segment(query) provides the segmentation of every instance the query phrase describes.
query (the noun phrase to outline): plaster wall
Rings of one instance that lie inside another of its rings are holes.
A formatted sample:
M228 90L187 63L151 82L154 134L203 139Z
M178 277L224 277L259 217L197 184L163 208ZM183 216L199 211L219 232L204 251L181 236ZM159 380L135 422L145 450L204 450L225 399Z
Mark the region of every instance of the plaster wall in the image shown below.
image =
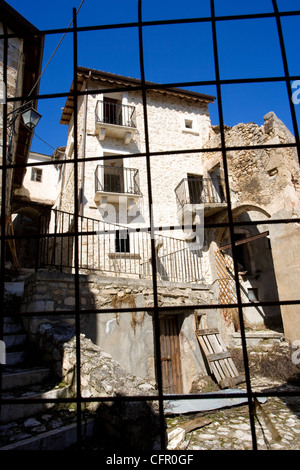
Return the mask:
M80 276L80 288L81 332L108 353L126 370L132 374L139 376L151 383L155 383L155 369L153 307L153 294L151 282L126 279L106 278L100 278L96 276ZM32 339L36 340L40 325L44 322L49 322L49 317L40 313L52 311L51 321L63 321L74 324L75 293L74 284L74 274L61 274L56 272L40 271L26 279L21 311L34 314L24 317L24 324ZM194 310L184 309L185 305L199 304L197 312L201 312L201 303L211 301L211 292L209 286L173 285L166 283L161 283L158 290L158 300L160 306L181 306L174 313L178 315L180 330L179 338L184 394L191 390L193 382L208 374L195 333ZM100 310L98 314L85 313L86 309L96 309ZM117 313L109 313L109 308L118 309ZM130 311L130 308L140 308L140 311Z

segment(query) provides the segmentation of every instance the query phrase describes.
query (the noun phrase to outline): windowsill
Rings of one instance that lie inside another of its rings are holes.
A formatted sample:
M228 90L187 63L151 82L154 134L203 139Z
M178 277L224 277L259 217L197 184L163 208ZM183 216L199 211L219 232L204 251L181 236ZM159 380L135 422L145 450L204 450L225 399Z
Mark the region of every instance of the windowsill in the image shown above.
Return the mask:
M200 134L198 130L191 129L187 128L183 128L182 131L184 133L195 135L199 135Z
M108 255L109 259L138 259L136 260L141 259L141 258L140 254L125 252L109 252Z

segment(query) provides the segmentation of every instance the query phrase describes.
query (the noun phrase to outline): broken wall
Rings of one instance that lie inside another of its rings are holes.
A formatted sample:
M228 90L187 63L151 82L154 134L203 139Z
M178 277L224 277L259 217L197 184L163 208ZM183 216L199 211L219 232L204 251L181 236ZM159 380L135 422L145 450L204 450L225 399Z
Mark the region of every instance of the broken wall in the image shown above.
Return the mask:
M242 232L246 236L258 235L266 231L270 231L265 240L265 251L258 241L249 244L249 265L256 264L252 277L247 275L241 278L241 285L246 291L249 285L260 290L260 301L296 300L299 289L299 275L300 259L297 247L299 236L299 223L268 224L268 219L292 219L300 215L300 206L299 188L300 182L299 163L296 148L287 146L295 142L293 135L272 111L264 116L264 127L253 123L241 123L231 128L225 128L225 139L226 147L251 147L247 149L226 151L232 212L234 221L245 222L245 226L235 228L235 233ZM300 338L300 330L296 320L300 312L297 305L280 307L286 338L291 341ZM276 314L276 306L263 308L260 316L257 307L249 307L243 311L250 325L255 327L266 326L264 320L259 325L259 317L263 320L265 316ZM211 250L229 240L229 234L219 229L210 234ZM221 152L208 153L204 164L206 173L218 163L223 168ZM212 131L211 138L205 146L209 148L220 146L219 128ZM281 148L272 148L250 149L255 145L278 145L279 143L286 146ZM228 215L226 210L213 221L223 222L228 220ZM250 226L247 222L255 221L266 222ZM265 259L267 250L269 250L269 260Z

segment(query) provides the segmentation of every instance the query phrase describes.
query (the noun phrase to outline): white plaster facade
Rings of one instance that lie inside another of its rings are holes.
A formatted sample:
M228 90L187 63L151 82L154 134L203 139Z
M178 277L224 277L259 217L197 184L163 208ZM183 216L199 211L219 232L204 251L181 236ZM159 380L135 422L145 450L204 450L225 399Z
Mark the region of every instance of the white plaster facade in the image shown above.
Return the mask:
M28 164L30 165L27 167L23 182L22 188L15 190L15 197L21 198L24 201L26 201L44 205L53 206L56 201L59 189L58 185L59 175L59 168L54 164L49 164L53 162L53 157L51 156L34 152L29 153Z

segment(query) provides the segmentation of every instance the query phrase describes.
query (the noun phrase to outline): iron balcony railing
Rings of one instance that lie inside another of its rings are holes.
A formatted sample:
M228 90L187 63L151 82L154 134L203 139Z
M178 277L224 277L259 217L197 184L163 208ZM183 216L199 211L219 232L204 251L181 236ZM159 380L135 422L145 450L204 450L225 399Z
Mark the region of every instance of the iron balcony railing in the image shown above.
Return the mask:
M82 273L98 272L102 275L127 277L145 279L152 279L152 254L150 233L145 229L109 223L86 217L78 216L78 267ZM201 253L196 247L191 247L182 239L166 236L158 233L154 235L156 250L156 265L158 278L167 281L185 283L204 283ZM75 253L74 220L74 214L69 213L55 209L51 211L51 218L50 225L45 224L41 230L44 235L39 246L37 257L37 268L55 268L63 272L73 272L76 266Z
M133 128L136 128L135 117L135 107L130 105L125 105L121 103L117 103L103 100L105 101L98 101L96 108L96 118L98 123L104 123Z
M115 167L103 165L97 165L95 172L95 191L130 194L135 195L141 195L139 184L139 173L138 169L130 168L119 167Z
M175 189L176 199L178 204L181 209L187 204L198 204L225 203L226 201L225 194L223 188L223 182L221 178L217 177L213 178L193 177L189 177L182 179Z

